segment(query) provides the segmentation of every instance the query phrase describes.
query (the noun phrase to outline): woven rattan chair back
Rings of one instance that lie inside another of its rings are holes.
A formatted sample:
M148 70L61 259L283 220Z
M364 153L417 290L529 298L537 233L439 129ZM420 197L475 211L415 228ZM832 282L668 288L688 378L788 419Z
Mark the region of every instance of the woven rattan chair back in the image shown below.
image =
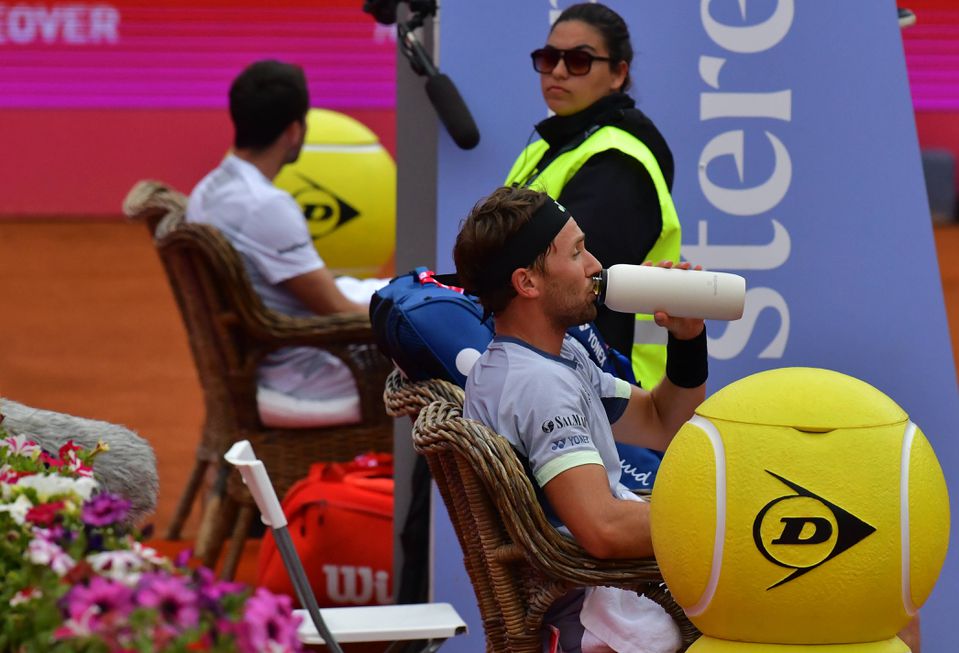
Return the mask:
M157 182L141 182L132 189L123 208L127 215L146 221L183 319L203 393L206 415L195 468L167 536L175 540L192 504L206 467L212 463L224 470L226 501L205 514L197 544L198 553L209 566L216 562L228 529L233 528L232 546L221 575L231 577L256 510L246 488L222 461L222 456L234 442L248 438L270 469L276 491L281 497L295 481L306 476L313 462L347 460L365 451L392 451L392 424L383 407L382 390L393 364L377 351L366 315L336 315L293 319L266 308L248 280L240 255L216 228L184 221L186 197ZM361 421L355 424L302 428L270 428L260 422L256 400L256 369L264 355L283 346L317 346L339 357L352 370L360 398Z
M410 381L398 368L394 368L387 378L383 395L386 412L394 418L407 417L415 420L420 410L434 401L443 400L462 406L464 399L464 392L462 388L450 382L440 379L432 379L424 381Z
M489 653L523 652L538 653L541 649L541 630L545 611L558 598L574 587L607 585L641 592L661 604L679 625L685 648L700 635L665 589L657 564L652 559L602 560L594 558L550 525L535 497L534 490L514 450L505 438L476 422L463 418L459 404L440 400L423 407L413 427L413 448L426 457L464 554L464 560L478 603L486 636L486 648Z

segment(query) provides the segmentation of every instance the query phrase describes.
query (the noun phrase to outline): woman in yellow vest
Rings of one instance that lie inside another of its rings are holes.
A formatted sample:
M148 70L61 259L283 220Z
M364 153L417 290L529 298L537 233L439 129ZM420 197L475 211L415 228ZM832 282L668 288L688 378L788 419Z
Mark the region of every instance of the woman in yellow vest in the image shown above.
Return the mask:
M680 228L670 194L673 177L673 158L666 141L650 119L637 108L628 94L633 53L627 26L618 14L602 4L582 3L568 7L553 24L545 46L532 52L533 67L539 74L544 101L555 115L534 126L540 138L526 147L515 162L506 182L545 191L569 209L586 235L588 248L605 267L618 263L639 264L647 260L680 260ZM644 388L652 388L664 374L666 332L655 325L650 316L634 316L601 309L595 323L608 343L623 353L631 353L634 372Z

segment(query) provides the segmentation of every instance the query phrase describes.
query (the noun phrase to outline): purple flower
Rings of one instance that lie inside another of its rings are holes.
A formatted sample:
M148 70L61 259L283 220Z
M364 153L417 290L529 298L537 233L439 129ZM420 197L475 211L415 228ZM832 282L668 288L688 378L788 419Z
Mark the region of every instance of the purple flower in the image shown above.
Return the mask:
M203 606L210 609L216 613L220 613L220 601L225 595L243 593L247 585L235 582L217 580L213 571L205 567L199 567L194 573L197 584L200 601Z
M138 583L137 601L141 606L156 609L160 623L168 626L167 632L175 632L196 626L199 620L199 613L196 593L189 587L187 578L158 574L144 574Z
M293 614L290 597L283 595L275 595L264 588L258 588L246 603L242 622L239 626L238 639L240 650L244 653L255 653L265 651L273 653L301 651L302 647L297 636L297 631L301 618Z
M109 526L123 520L129 512L131 502L110 493L101 493L92 497L84 503L82 511L82 518L85 523L92 526Z
M61 541L66 539L67 532L62 525L57 524L49 528L43 528L35 526L34 525L33 532L34 537L45 540L52 543L61 543Z
M124 585L95 575L87 585L75 585L64 598L65 612L69 619L74 622L87 624L94 630L103 626L118 626L124 624L133 608L133 591Z
M175 567L185 569L188 567L190 559L192 558L194 552L192 547L188 547L179 552L174 559L173 563Z

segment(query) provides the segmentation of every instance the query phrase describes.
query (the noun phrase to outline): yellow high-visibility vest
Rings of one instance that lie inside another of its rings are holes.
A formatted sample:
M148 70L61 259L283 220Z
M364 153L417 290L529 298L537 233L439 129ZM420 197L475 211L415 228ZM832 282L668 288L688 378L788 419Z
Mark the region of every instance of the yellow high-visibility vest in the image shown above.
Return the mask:
M602 126L577 146L558 155L541 171L537 166L550 146L543 140L537 140L524 149L515 162L504 184L523 186L546 193L553 198L558 198L566 184L592 156L607 150L617 150L636 159L647 169L656 189L661 209L662 227L660 234L646 258L655 262L662 260L680 261L681 229L666 180L651 150L640 140L622 129L612 126ZM631 356L633 371L643 388L650 389L661 380L665 372L667 332L653 322L653 315L637 314Z

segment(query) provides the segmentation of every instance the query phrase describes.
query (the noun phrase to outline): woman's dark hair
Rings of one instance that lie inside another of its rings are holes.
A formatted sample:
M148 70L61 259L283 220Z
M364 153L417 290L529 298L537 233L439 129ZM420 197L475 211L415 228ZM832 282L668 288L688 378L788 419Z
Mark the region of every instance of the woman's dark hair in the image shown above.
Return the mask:
M549 198L545 193L518 187L501 187L476 204L462 225L453 249L453 257L459 282L470 292L477 294L486 312L494 315L503 310L516 295L516 291L508 280L494 288L483 288L484 273L501 254L506 241L521 228ZM544 272L549 246L529 267Z
M603 4L585 2L572 5L563 11L553 24L551 31L558 24L562 22L576 20L586 23L600 32L610 56L610 69L614 70L616 65L621 61L626 61L627 67L631 65L634 54L627 25L621 16ZM629 69L620 90L625 93L631 85L631 78Z
M260 150L269 147L292 122L303 122L309 107L309 96L304 72L299 66L272 60L263 60L250 65L233 81L229 93L230 114L235 128L234 144L236 148Z

